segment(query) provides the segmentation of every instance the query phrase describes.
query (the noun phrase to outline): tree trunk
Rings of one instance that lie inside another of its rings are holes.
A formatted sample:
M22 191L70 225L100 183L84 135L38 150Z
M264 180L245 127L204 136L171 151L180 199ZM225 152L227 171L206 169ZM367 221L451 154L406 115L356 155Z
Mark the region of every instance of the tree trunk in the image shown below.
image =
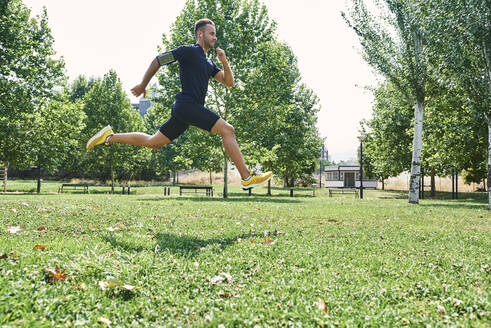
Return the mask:
M435 176L435 171L433 167L431 170L431 190L430 195L431 197L435 197L436 193L436 189Z
M224 179L223 194L223 198L228 198L228 159L225 150L223 151L224 157L224 165L223 163L224 171Z
M4 168L3 177L3 190L5 194L7 190L7 182L8 170L7 163L5 160L3 163Z
M409 203L418 204L419 202L419 190L420 176L421 162L422 140L423 124L424 104L422 100L417 100L414 107L415 117L414 126L413 147L411 169L410 183L409 194Z
M111 193L114 194L114 183L115 185L114 173L113 169L111 167Z
M210 168L209 175L210 181L210 185L212 185L212 171Z
M271 196L271 180L268 180L268 190L267 195L270 196Z
M491 115L488 111L487 117L488 129L488 158L487 175L488 197L488 210L491 210L491 193L490 189L491 181ZM486 43L486 37L483 41L483 47L486 63L488 74L488 89L490 95L491 93L491 46L488 41Z
M41 167L39 164L37 168L38 173L37 186L37 193L40 193L41 191Z
M488 155L487 176L488 196L488 210L491 210L491 187L490 189L491 181L491 115L487 115L488 131Z
M385 185L383 177L381 183L382 181L382 190L385 190Z

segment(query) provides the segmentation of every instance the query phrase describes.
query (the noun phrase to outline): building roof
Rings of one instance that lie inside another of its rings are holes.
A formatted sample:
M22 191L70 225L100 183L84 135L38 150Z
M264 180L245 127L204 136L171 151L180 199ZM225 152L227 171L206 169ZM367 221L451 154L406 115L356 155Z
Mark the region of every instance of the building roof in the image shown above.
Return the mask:
M329 166L324 168L325 173L326 172L337 171L358 171L360 170L360 166L358 165L340 165L336 166Z

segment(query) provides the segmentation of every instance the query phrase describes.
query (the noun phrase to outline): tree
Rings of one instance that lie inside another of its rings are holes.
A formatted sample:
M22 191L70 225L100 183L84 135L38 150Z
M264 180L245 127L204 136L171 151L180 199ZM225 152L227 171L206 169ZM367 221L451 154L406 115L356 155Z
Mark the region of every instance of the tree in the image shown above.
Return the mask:
M384 0L383 13L378 17L370 13L363 0L352 0L352 6L349 19L345 13L342 14L345 20L358 36L361 44L364 59L374 68L388 80L392 82L404 96L408 102L414 104L414 127L409 198L409 203L419 203L419 189L423 122L423 118L429 80L428 67L428 57L426 45L426 33L422 19L423 13L419 10L420 4L418 0Z
M38 171L38 183L37 192L41 192L41 168L50 171L58 169L68 157L74 156L69 151L77 144L80 137L80 133L84 126L80 122L84 121L85 115L81 108L81 104L71 104L65 99L54 100L27 117L29 118L23 123L27 131L27 137L25 141L26 155L28 155L23 162L23 166L28 167L37 167Z
M296 60L288 47L276 41L276 24L269 19L267 9L256 0L246 0L236 1L226 0L214 1L199 0L188 1L172 27L169 37L163 36L163 49L168 50L183 44L194 43L193 23L203 17L212 17L217 27L218 45L226 51L228 59L234 73L236 83L233 89L226 88L211 80L207 107L219 114L222 118L235 126L235 133L246 162L250 167L260 163L263 168L271 167L276 156L272 149L279 149L279 145L265 140L273 136L271 129L273 125L282 121L280 117L289 114L293 107L298 108L294 95L300 88L298 69L296 65ZM160 70L159 83L163 88L161 97L155 100L161 102L169 108L175 95L179 90L179 84L176 78L178 69L177 65L171 65L166 69ZM211 154L216 154L219 148L223 154L224 188L224 198L227 194L227 186L228 158L222 148L218 138L205 139L206 132L189 129L189 140L197 140L190 135L196 132L196 137L207 142L200 144L200 148L190 146L190 153L203 152L207 148ZM210 50L210 57L216 56L214 50ZM309 109L301 113L315 113ZM277 117L273 120L264 120L272 117ZM306 136L313 131L305 131ZM304 159L297 157L297 162ZM305 163L299 163L305 167Z
M377 88L373 89L374 101L372 117L368 121L363 120L361 123L361 129L362 135L366 137L363 142L364 150L364 159L363 164L367 176L373 175L378 178L383 180L389 177L398 175L402 172L410 169L411 165L411 159L410 154L412 134L413 134L411 122L412 106L399 91L390 81L386 81Z
M488 134L487 172L488 186L491 182L491 1L474 0L464 1L452 0L443 2L432 0L427 3L428 14L426 22L431 38L429 44L436 59L440 65L439 70L444 73L445 83L458 84L464 90L467 100L467 106L474 114L487 122ZM488 209L491 210L491 192L488 187Z
M121 82L114 71L110 71L100 80L96 81L94 85L85 96L83 99L83 109L86 115L85 128L82 133L82 140L89 140L89 138L106 125L111 125L114 131L142 131L144 128L143 120L138 112L134 111L131 106L130 102L122 88ZM130 180L131 178L144 163L149 153L149 149L120 144L111 144L111 147L97 147L87 152L83 162L88 172L102 180L110 178L112 182L114 192L114 183L117 178L120 182ZM85 149L85 144L82 145Z
M14 164L21 163L27 159L26 143L29 136L24 123L30 119L40 107L44 106L56 93L56 87L62 85L64 78L63 70L64 64L63 60L54 58L53 40L48 24L47 12L45 8L40 17L31 18L29 9L19 0L6 0L0 2L0 129L0 160Z

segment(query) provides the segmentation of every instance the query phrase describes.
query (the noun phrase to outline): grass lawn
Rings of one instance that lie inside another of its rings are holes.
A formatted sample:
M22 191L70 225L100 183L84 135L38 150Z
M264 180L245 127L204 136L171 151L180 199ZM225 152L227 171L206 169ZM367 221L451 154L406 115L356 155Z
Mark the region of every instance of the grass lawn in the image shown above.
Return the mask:
M163 197L163 187L133 188L133 195L105 194L108 189L89 188L90 194L75 192L56 194L60 182L43 182L43 194L0 194L0 326L25 327L104 326L123 327L196 326L256 326L265 327L288 326L447 326L490 327L491 216L485 199L433 200L423 199L419 205L409 205L405 196L395 192L365 191L365 200L354 199L353 195L338 195L330 199L326 190L317 191L314 199L309 192L298 192L290 199L288 190L274 189L272 197L265 196L266 187L256 188L252 196L232 186L230 199L190 195L179 197L177 188L172 189L172 196ZM36 185L22 186L23 182L8 182L16 190L32 190ZM217 185L215 195L222 189Z

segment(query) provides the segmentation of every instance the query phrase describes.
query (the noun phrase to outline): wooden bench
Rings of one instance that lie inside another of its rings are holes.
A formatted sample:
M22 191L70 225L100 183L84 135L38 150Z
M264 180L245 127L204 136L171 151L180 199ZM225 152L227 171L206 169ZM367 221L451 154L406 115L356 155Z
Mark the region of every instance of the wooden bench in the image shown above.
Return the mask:
M71 189L75 190L81 187L84 189L84 193L88 193L88 184L86 183L71 184L67 183L68 184L63 184L59 187L58 192L58 193L62 192L67 189Z
M179 191L181 196L184 193L188 193L190 192L185 192L182 190L189 190L194 189L194 193L197 193L199 189L200 190L205 190L206 195L209 196L213 196L213 187L211 186L205 186L187 185L183 185L179 186L180 190Z
M348 193L353 193L355 194L355 198L359 198L359 190L355 188L329 188L329 197L333 197L331 196L335 193L339 193L343 194Z
M290 197L293 197L294 191L312 191L313 193L313 195L311 196L315 197L315 193L316 187L317 186L313 185L312 188L290 188Z

